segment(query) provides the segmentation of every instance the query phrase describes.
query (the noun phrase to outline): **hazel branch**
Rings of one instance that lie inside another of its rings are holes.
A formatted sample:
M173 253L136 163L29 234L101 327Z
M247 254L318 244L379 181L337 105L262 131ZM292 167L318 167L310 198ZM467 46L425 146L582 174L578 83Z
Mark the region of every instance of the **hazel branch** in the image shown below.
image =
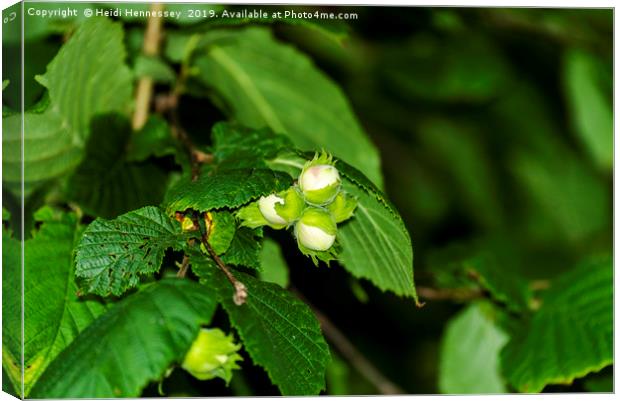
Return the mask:
M186 276L189 265L189 256L185 255L184 254L180 267L179 265L179 270L177 273L177 277L182 278Z
M137 87L135 102L135 110L132 122L132 128L136 131L142 128L146 122L148 117L150 105L153 93L153 78L144 76L139 79ZM147 26L144 37L143 50L143 54L150 57L158 55L161 39L161 34L162 18L154 17L160 11L164 8L163 4L155 3L150 6L152 13L148 20Z
M233 298L234 303L239 306L244 304L248 295L246 286L234 276L230 270L217 254L215 252L208 241L208 237L206 232L201 232L201 242L218 267L226 276L232 285L235 291ZM193 220L195 227L199 227L199 223L194 215Z

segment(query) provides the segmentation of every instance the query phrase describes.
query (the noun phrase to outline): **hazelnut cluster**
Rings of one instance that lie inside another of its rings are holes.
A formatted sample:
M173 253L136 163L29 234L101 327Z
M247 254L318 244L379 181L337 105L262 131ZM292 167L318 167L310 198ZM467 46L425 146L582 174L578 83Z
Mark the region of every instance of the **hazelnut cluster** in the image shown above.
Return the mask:
M296 184L285 191L279 193L261 197L258 201L240 210L238 216L246 226L255 227L266 225L276 229L292 227L300 249L305 253L330 251L336 240L337 224L348 219L352 216L357 204L356 200L348 195L343 191L341 178L338 170L335 166L330 155L322 153L306 163L299 176Z

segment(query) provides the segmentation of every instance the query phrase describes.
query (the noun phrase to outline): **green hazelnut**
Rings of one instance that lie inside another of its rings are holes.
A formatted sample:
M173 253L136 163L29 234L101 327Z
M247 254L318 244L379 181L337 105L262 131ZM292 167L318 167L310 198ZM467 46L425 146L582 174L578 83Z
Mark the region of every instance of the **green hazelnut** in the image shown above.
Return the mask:
M258 202L258 206L260 211L263 216L270 224L279 225L286 225L287 221L276 212L275 205L278 204L284 205L284 199L275 194L270 195L261 197Z
M300 219L295 225L295 235L299 244L308 249L315 251L326 251L332 247L336 238L337 229L336 224L330 213L322 209L314 207L309 207L303 213Z
M305 167L299 177L299 185L307 202L316 205L324 205L331 202L340 190L341 180L338 170L334 166L327 164L316 164Z
M182 368L187 371L199 380L209 380L218 377L223 379L228 383L232 377L232 371L241 368L236 364L243 359L237 352L242 346L234 343L232 335L227 335L219 329L210 329L202 328L186 355L182 363Z

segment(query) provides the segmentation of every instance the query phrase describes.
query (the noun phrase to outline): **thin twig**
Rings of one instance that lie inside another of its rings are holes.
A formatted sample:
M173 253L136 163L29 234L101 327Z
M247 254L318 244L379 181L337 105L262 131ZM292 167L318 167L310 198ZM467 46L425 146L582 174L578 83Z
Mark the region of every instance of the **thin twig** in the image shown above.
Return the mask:
M541 279L537 280L532 280L529 284L530 289L534 291L545 290L549 288L550 288L550 284L549 280Z
M177 273L177 277L182 278L184 278L186 275L189 265L189 260L190 262L189 256L185 255L184 254L183 259L181 265L178 272Z
M136 91L135 108L132 123L132 128L136 131L142 128L146 122L148 117L149 109L153 92L153 78L145 76L140 78ZM148 20L147 26L144 37L143 50L144 55L151 57L155 56L159 53L159 49L161 40L161 34L162 18L157 17L157 12L162 11L164 7L163 4L156 3L149 6L152 13Z
M212 154L206 153L198 149L182 127L178 114L179 99L185 90L186 82L190 75L190 61L191 57L186 56L181 63L180 71L175 84L169 93L157 95L155 99L155 108L158 113L168 115L171 125L171 134L175 140L179 141L186 150L190 160L191 168L191 178L193 182L198 179L200 172L200 168L202 164L208 164L212 163L214 159ZM195 35L189 39L187 46L194 48L198 41L199 37Z
M355 369L384 395L405 394L404 390L383 375L323 313L309 302L301 293L292 287L291 290L311 308L319 322L324 333L328 339L338 350L343 357L348 360Z
M208 241L207 233L203 232L201 235L201 242L204 246L213 260L220 269L226 276L232 285L235 291L233 298L234 303L239 306L244 304L246 300L248 295L246 286L234 276L226 265L221 259L215 252L211 246ZM195 226L199 226L199 224L196 217L193 217L194 222Z
M200 174L200 168L202 164L208 164L213 162L213 154L208 154L198 149L187 134L183 129L180 124L176 107L168 111L170 118L172 136L180 142L186 150L190 159L191 167L191 177L192 181L196 181Z
M217 265L224 273L233 286L235 290L235 294L233 296L233 300L236 305L240 305L244 304L248 296L246 287L243 283L236 279L225 264L221 259L214 251L211 246L206 239L205 235L202 236L202 241L205 247Z
M462 288L446 289L439 289L428 287L421 287L419 285L416 289L419 296L427 300L441 300L464 301L482 298L484 297L484 293L479 289Z

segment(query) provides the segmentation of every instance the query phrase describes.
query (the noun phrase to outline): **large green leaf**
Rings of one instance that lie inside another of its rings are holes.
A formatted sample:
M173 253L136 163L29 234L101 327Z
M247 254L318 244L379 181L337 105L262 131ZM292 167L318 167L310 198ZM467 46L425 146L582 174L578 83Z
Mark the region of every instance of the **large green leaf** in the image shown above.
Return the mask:
M75 283L73 260L73 250L80 232L74 215L55 213L52 209L45 208L36 213L35 219L43 224L33 238L25 242L25 354L26 373L25 388L26 395L50 362L65 348L72 342L74 338L98 316L104 312L105 306L95 299L82 300L78 296L78 289Z
M177 249L183 246L185 235L181 230L180 224L167 216L160 208L149 206L120 216L112 220L97 219L87 227L76 249L76 275L87 292L103 295L119 295L140 282L140 275L150 274L159 270L165 251L169 248Z
M84 22L49 65L45 74L39 77L39 81L48 89L52 108L63 117L63 122L74 130L74 141L83 143L87 136L91 117L99 113L115 111L126 111L132 92L132 76L129 69L124 63L125 55L122 26L105 18L93 18Z
M214 146L214 156L219 164L236 162L238 168L242 158L248 159L254 163L275 157L280 150L294 147L292 143L288 137L276 134L268 129L249 129L235 124L227 123L217 123L212 130L212 138Z
M72 214L59 213L49 208L43 208L36 213L35 218L41 225L39 230L35 232L33 238L25 242L24 286L24 334L25 352L24 356L25 370L24 390L26 397L38 378L59 353L71 343L75 337L99 315L104 312L105 306L95 299L82 300L77 296L78 290L74 280L73 263L73 250L79 230L76 217ZM19 379L12 368L20 363L19 355L20 343L15 343L15 332L20 330L20 319L14 319L11 313L7 313L3 322L8 331L4 332L3 346L13 361L4 365L13 382ZM6 282L7 296L12 298L10 302L19 301L19 284L14 282L20 278L14 274L20 272L19 259L19 248L15 249L10 244L5 251L12 260L4 259L3 267L14 275ZM11 304L3 306L5 311L11 310Z
M274 40L269 30L261 27L253 27L223 34L220 30L212 32L213 40L206 53L196 59L200 79L217 90L231 108L229 112L235 121L254 128L269 127L275 132L288 135L298 147L307 150L327 149L335 155L360 169L376 184L382 184L378 152L363 131L342 91L323 73L315 67L310 59L292 47Z
M529 392L539 392L548 384L570 384L574 379L599 370L613 362L613 266L611 257L605 257L581 265L557 279L543 298L541 307L528 322L511 334L511 339L502 352L501 356L502 370L509 381L518 391Z
M177 279L165 279L146 286L140 291L118 302L80 334L69 347L65 349L48 368L30 394L34 398L94 398L137 397L148 383L163 376L171 363L181 361L198 333L201 324L209 324L217 303L199 284L189 280Z
M81 147L73 142L73 132L63 128L62 118L49 110L41 114L28 112L24 116L24 135L23 139L24 153L24 165L23 178L26 189L46 180L60 176L74 168L79 162L82 156ZM22 134L21 115L15 114L3 119L3 181L10 186L19 186L21 178L21 148Z
M120 24L112 22L106 18L92 18L81 25L48 66L46 73L38 79L49 91L49 104L43 113L29 112L24 115L24 180L29 184L55 178L69 171L79 163L89 131L90 118L96 114L115 111L126 111L131 99L132 87L132 74L124 63L125 53L123 42L123 32ZM20 142L21 138L20 116L16 115L3 120L3 167L5 171L3 178L6 182L15 183L20 181Z
M599 62L593 55L579 50L571 50L565 55L564 64L564 75L567 100L572 111L569 115L573 118L577 133L596 163L602 168L611 170L613 164L613 122L612 99L612 86L604 88L601 77L604 71ZM609 77L612 73L611 63L608 70Z
M165 172L155 165L147 161L141 162L128 162L126 151L131 133L131 126L126 118L117 114L110 114L98 116L92 119L91 135L86 145L86 150L84 159L70 178L68 188L68 197L79 204L87 213L97 217L111 218L123 213L148 205L158 204L162 201L166 186L167 177Z
M469 306L448 322L441 344L439 372L439 388L442 393L453 394L494 393L502 393L506 391L505 385L500 374L499 355L500 350L508 340L508 336L494 324L490 312L484 309L484 304L477 303Z
M413 251L410 236L401 218L396 210L380 191L379 191L358 171L344 163L338 163L337 166L344 178L343 187L349 194L357 198L358 205L353 218L339 227L337 239L342 246L342 251L338 258L339 262L351 273L356 277L368 279L381 289L391 291L398 295L405 296L410 296L417 300L413 276Z
M202 282L217 293L220 301L228 313L233 326L237 329L247 351L255 363L264 367L273 383L277 385L283 395L315 395L325 388L325 372L330 356L328 347L323 337L318 323L311 310L306 305L276 284L263 282L243 273L235 272L235 276L247 286L248 296L246 303L238 307L232 300L232 287L223 274L210 264L197 262L191 266L200 277Z
M269 238L265 238L260 255L261 265L261 269L259 276L263 281L272 282L277 284L284 288L288 287L289 283L289 269L279 244L275 241Z
M181 179L166 193L167 207L168 212L183 211L190 208L201 212L224 207L232 208L240 206L263 195L281 191L289 187L292 181L288 175L283 173L264 168L243 168L218 170L217 168L211 169L205 168L196 181L192 181L187 177Z

